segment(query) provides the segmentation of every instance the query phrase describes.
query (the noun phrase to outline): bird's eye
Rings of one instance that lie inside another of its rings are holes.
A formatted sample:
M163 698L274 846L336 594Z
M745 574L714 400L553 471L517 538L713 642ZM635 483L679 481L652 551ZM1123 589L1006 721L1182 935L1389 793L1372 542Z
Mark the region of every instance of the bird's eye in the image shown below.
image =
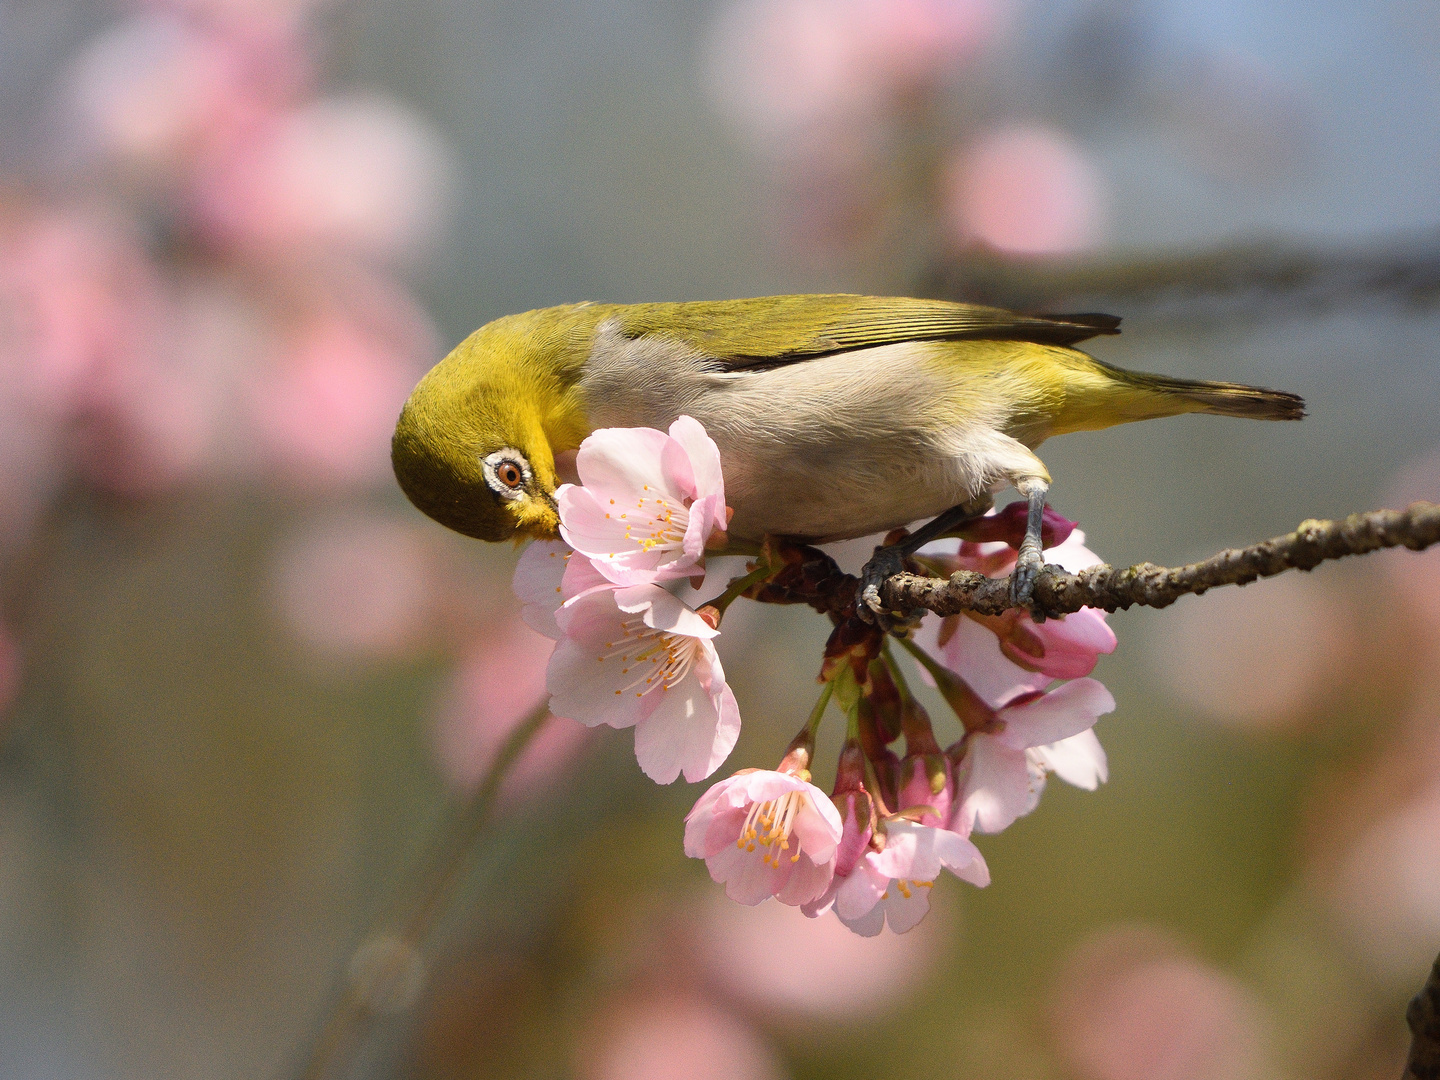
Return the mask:
M523 482L523 474L519 465L512 461L503 461L496 470L497 479L508 488L518 488Z
M527 458L515 448L505 447L484 458L482 463L486 483L500 498L509 501L521 498L526 494L525 489L531 478L531 470Z

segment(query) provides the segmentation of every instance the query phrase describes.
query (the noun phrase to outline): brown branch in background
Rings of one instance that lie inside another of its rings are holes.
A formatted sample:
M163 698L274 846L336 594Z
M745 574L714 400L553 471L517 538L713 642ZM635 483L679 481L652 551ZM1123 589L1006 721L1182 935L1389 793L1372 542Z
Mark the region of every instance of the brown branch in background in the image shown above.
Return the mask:
M1210 317L1216 307L1239 314L1263 314L1283 308L1329 306L1364 298L1383 298L1422 308L1440 303L1440 233L1425 232L1341 248L1304 248L1280 239L1231 243L1198 253L1100 258L1019 258L977 252L933 269L918 287L925 295L980 302L1026 311L1061 310L1073 305L1124 303L1128 312L1149 308L1151 314Z
M1406 1012L1406 1019L1412 1035L1412 1042L1402 1080L1440 1080L1440 957L1437 958L1425 985L1411 1001Z
M1113 611L1133 606L1166 607L1185 594L1201 594L1217 586L1246 583L1293 569L1309 570L1325 561L1399 546L1418 551L1440 542L1440 504L1417 502L1404 511L1379 510L1330 521L1308 520L1291 533L1240 549L1228 549L1199 562L1171 569L1144 562L1122 570L1101 564L1074 574L1047 571L1038 578L1031 608L1050 616L1060 616L1087 607ZM1010 607L1010 578L994 579L963 569L945 580L902 573L889 578L882 588L882 600L892 610L926 609L944 615L968 611L997 615Z

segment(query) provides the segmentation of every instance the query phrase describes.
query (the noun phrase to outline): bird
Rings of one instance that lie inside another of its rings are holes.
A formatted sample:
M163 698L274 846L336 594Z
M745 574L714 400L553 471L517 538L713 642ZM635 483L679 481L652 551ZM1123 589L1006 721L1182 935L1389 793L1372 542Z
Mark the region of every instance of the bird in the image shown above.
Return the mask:
M555 491L573 468L574 452L593 430L612 427L666 427L682 414L698 419L719 448L732 540L759 541L771 536L818 544L884 533L931 519L897 543L879 546L861 576L862 616L885 615L878 587L919 547L989 510L997 493L1012 487L1027 501L1027 527L1012 581L1012 602L1027 606L1041 570L1041 521L1051 476L1034 450L1051 436L1190 412L1285 421L1304 417L1304 401L1294 394L1244 384L1183 379L1122 369L1075 348L1082 341L1119 332L1120 318L1102 314L1022 314L984 305L933 299L837 294L806 294L714 301L619 304L582 302L499 317L472 333L421 379L401 411L392 442L392 464L401 489L419 510L459 533L491 542L558 537L560 521Z

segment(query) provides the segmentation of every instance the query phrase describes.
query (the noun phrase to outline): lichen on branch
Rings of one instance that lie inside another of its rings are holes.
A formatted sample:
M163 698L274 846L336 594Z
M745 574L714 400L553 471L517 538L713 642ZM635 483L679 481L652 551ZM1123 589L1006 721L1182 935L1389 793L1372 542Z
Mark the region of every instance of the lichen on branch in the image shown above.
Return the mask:
M1195 563L1169 569L1146 562L1122 569L1100 564L1074 574L1050 570L1038 577L1031 608L1051 618L1089 607L1110 611L1134 606L1166 607L1185 594L1200 594L1217 586L1246 583L1293 569L1309 570L1325 561L1399 546L1420 551L1440 541L1440 505L1418 501L1402 511L1380 510L1354 514L1340 520L1307 520L1291 533L1238 549L1229 549ZM887 579L881 591L885 605L892 610L925 609L944 615L968 611L996 615L1011 607L1009 578L990 578L972 571L957 571L948 580L905 573Z

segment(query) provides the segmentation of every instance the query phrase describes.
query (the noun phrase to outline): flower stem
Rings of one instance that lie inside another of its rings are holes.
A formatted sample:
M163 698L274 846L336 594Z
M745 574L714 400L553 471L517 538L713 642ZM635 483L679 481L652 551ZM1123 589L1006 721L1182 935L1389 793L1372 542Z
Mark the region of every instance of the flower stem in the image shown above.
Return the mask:
M900 644L915 657L934 679L938 690L968 732L986 729L994 720L997 714L965 681L926 653L911 640L900 638Z
M507 737L473 796L457 813L426 859L428 867L415 888L394 898L385 913L366 931L346 968L317 1035L309 1047L297 1075L300 1080L345 1076L381 1013L397 1011L399 988L408 975L412 980L423 979L424 953L433 946L432 933L453 901L472 858L488 830L499 791L506 774L550 716L548 697L517 724ZM399 1010L418 998L421 986L417 980L406 986ZM360 963L379 957L382 963Z
M762 582L774 575L775 569L770 563L762 558L756 567L744 576L732 580L724 591L718 596L704 605L715 609L718 616L722 618L729 605L753 586Z
M914 703L915 699L901 670L894 657L888 638L882 644L882 657L890 675L899 693L903 706L908 708Z
M810 766L813 759L817 730L833 692L833 682L826 680L819 698L805 724L789 745L777 771L804 774L804 778L808 780L810 773Z
M807 721L806 731L812 744L817 734L819 725L833 692L833 682L827 680L822 689L820 696Z

